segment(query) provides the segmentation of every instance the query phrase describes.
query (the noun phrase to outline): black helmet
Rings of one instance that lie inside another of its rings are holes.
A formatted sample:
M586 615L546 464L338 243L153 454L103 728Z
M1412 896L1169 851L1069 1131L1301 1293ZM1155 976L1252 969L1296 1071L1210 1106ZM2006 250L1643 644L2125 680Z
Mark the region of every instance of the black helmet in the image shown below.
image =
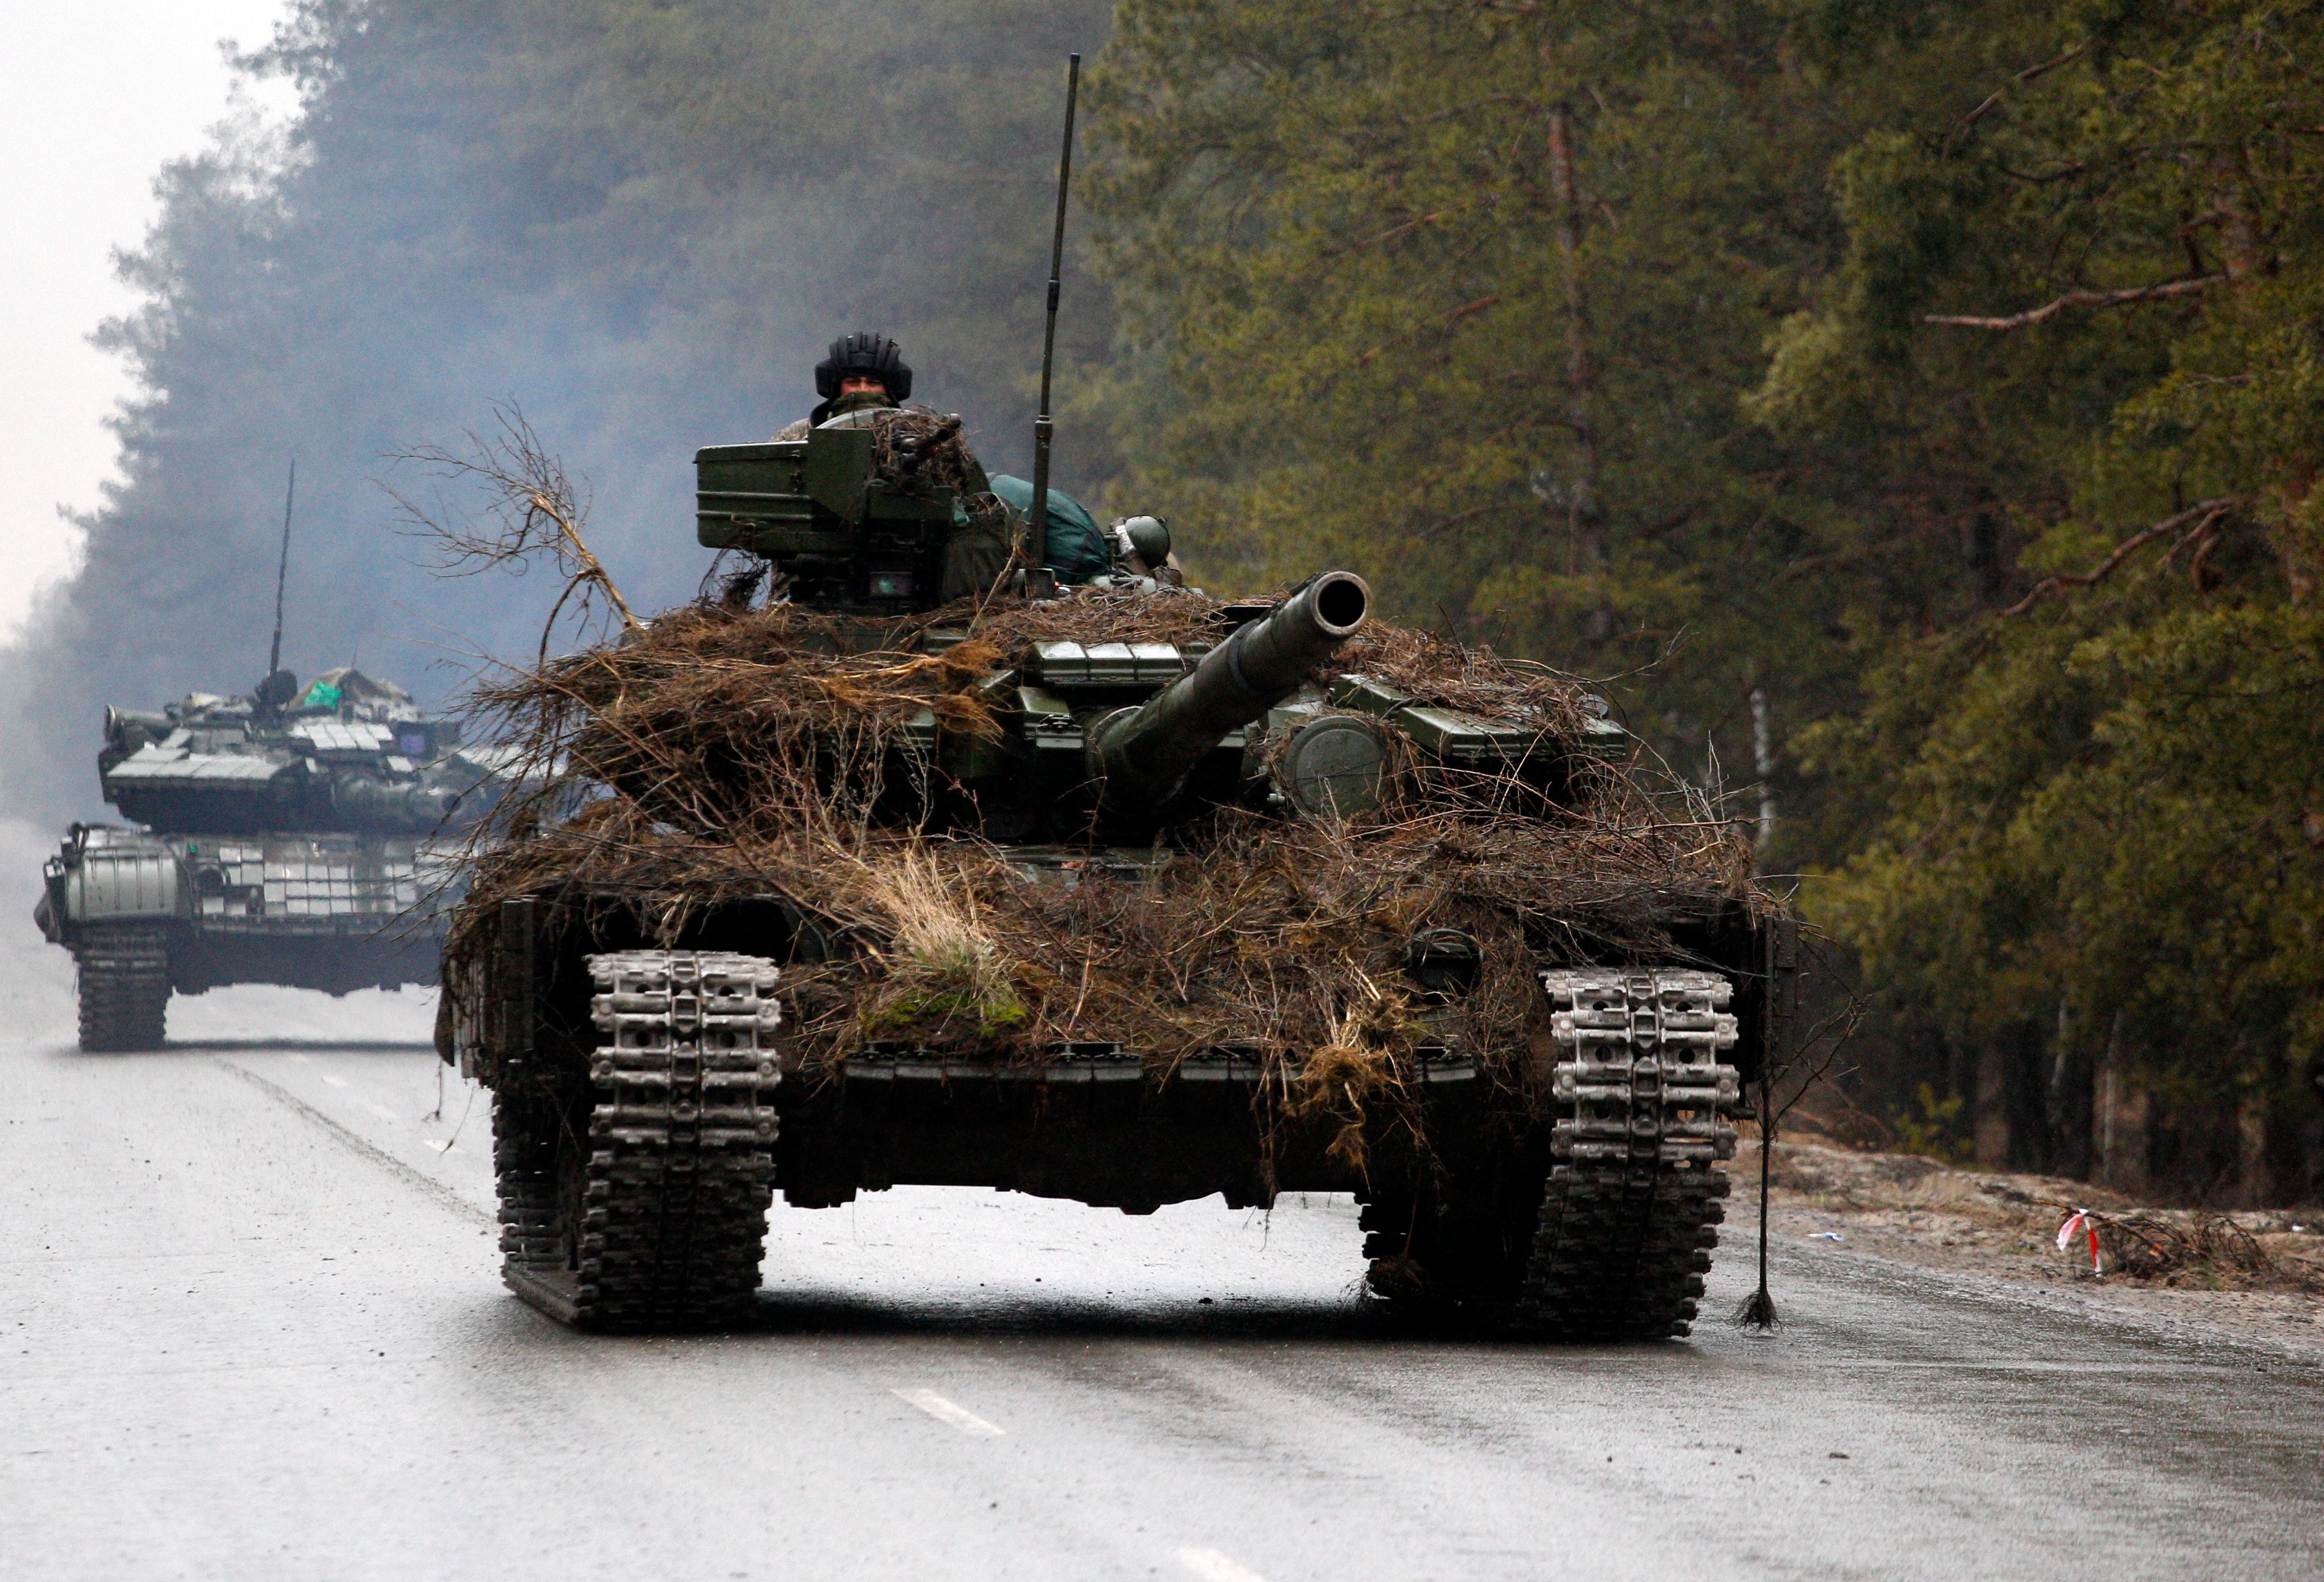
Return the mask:
M818 395L827 402L838 396L843 379L851 375L865 375L877 378L884 384L891 400L900 402L910 397L913 375L892 339L875 332L858 332L844 336L832 343L827 356L816 367L816 386Z

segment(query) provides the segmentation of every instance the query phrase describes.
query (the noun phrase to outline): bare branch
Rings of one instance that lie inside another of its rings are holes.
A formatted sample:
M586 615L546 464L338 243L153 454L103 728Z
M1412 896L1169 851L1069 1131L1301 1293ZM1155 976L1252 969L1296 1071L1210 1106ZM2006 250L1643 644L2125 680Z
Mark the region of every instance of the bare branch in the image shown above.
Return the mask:
M1342 256L1397 239L1421 227L1443 218L1447 210L1438 209L1417 217L1341 249L1335 256Z
M1357 359L1359 364L1367 364L1379 355L1394 348L1425 329L1435 327L1449 328L1499 303L1501 300L1501 292L1492 292L1456 308L1431 316L1408 328L1388 341L1369 350Z
M495 568L520 574L537 558L545 557L565 579L542 633L541 653L544 657L557 622L570 605L586 625L595 599L604 598L632 634L643 629L583 535L587 506L560 463L545 447L520 408L512 402L493 405L494 428L484 433L466 431L464 449L423 444L391 454L392 462L418 464L438 482L473 487L484 497L479 521L465 522L443 504L424 506L390 484L382 486L395 502L408 531L432 541L434 569L447 575L467 576Z
M1949 156L1960 141L1975 124L2003 98L2003 90L1997 89L1973 108L1956 119L1947 131L1941 143L1941 151Z
M2147 528L2123 541L2098 566L2088 573L2054 575L2043 579L2018 602L1999 613L2006 618L2025 613L2046 594L2061 593L2067 586L2093 586L2113 573L2131 555L2144 545L2192 522L2196 524L2187 536L2193 537L2206 532L2240 502L2234 496L2206 500Z
M2059 67L2069 63L2088 52L2090 45L2087 42L2073 47L2049 60L2024 69L2015 74L2015 80L2021 82L2030 81Z
M2002 100L2006 89L1997 89L1973 108L1956 119L1948 129L1941 142L1941 151L1948 156L1974 125ZM2030 81L2079 58L2089 51L2089 45L2086 42L2014 74L2013 81L2021 83Z
M2009 316L1923 315L1923 322L1997 330L2012 330L2043 323L2072 307L2100 309L2190 294L2225 282L2228 278L2224 273L2144 287L2107 291L2082 290L2072 291L2039 308Z
M1488 502L1443 517L1418 530L1417 536L1425 539L1434 538L1438 533L1509 508L1506 502Z

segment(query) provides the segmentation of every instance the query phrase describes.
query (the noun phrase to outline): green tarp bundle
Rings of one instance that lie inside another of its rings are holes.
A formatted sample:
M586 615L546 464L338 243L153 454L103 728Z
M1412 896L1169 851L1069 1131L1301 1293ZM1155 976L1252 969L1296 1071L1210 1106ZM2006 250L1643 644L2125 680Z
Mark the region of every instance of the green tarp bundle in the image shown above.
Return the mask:
M1052 487L1048 493L1047 562L1056 570L1061 582L1075 585L1108 569L1111 562L1098 523L1086 509L1070 496ZM991 490L1021 518L1028 517L1034 493L1030 481L1000 474L990 478Z

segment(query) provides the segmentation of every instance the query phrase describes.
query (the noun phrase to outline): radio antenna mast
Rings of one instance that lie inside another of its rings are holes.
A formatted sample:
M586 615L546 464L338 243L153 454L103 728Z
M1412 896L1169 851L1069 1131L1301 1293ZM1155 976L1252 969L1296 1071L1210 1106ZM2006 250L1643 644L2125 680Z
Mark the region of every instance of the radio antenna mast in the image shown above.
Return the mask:
M295 498L296 458L290 461L286 495L285 509L278 570L278 581L273 629L266 675L270 692L273 677L279 672L283 630L285 589L287 582L287 566Z
M1036 419L1033 488L1028 520L1028 551L1031 566L1038 569L1047 562L1047 503L1054 426L1050 411L1055 337L1058 309L1081 55L1070 54L1063 149L1059 167L1051 266L1047 281L1045 331L1038 406Z

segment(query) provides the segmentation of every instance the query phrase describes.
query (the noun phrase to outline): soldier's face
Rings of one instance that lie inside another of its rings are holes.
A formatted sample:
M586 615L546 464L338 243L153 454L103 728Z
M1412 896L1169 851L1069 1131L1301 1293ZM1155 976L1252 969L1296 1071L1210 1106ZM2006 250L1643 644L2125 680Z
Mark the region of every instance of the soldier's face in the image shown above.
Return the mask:
M840 395L844 397L866 393L876 393L885 396L887 393L883 383L877 378L862 375L849 375L843 377L840 386Z

